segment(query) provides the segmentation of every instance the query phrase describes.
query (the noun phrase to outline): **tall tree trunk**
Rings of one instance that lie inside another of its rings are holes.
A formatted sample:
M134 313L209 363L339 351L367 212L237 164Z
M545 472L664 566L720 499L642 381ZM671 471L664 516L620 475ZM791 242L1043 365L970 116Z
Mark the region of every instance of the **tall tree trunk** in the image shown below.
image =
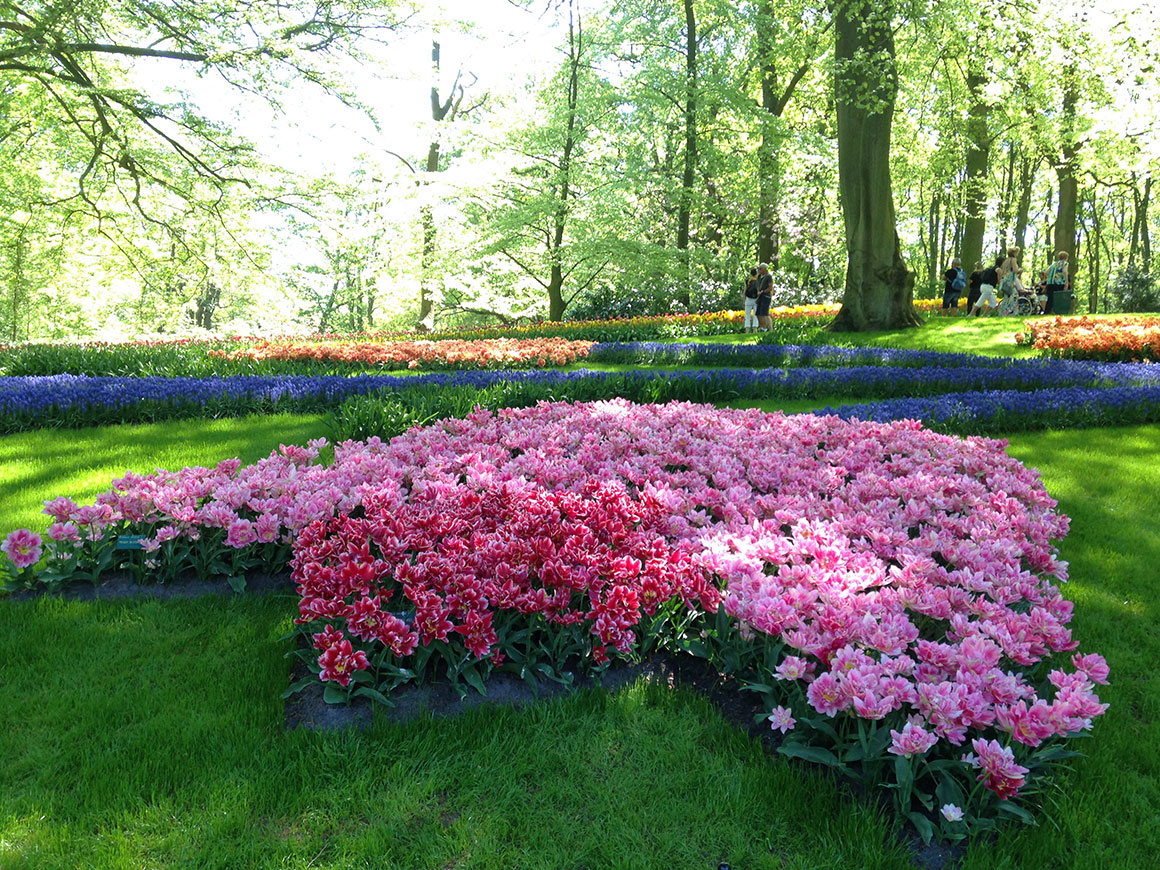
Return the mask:
M704 210L705 220L704 243L707 247L711 247L714 254L720 254L725 240L725 219L730 209L725 200L713 177L706 172L704 179L705 206ZM715 146L712 131L716 128L720 113L720 105L713 105L709 110L709 131L705 143L707 152L712 153ZM707 270L707 277L712 277Z
M422 231L419 330L427 329L431 322L435 292L439 282L435 266L437 250L437 228L431 204L425 200L420 209ZM431 119L437 123L454 121L460 111L465 92L470 84L462 84L462 71L456 75L445 100L440 97L441 49L439 41L432 40L431 58L433 83L430 92ZM424 170L427 179L423 185L429 184L434 175L440 171L441 148L438 133L430 143Z
M949 264L949 258L947 254L947 246L948 234L951 222L949 218L951 212L948 207L947 213L948 219L943 221L940 231L939 242L939 253L935 273L931 278L932 285L937 286L939 282L938 278L941 273Z
M422 241L420 275L420 305L418 328L424 331L431 326L435 280L436 227L431 204L424 199L420 209L422 232ZM442 121L450 107L451 97L445 105L440 99L439 82L441 69L440 42L433 40L431 54L433 83L430 92L431 119L436 122ZM424 171L429 175L439 172L440 143L437 137L430 142Z
M1145 187L1140 206L1141 241L1143 269L1146 273L1150 273L1152 268L1152 260L1151 237L1149 220L1150 198L1153 180L1150 175L1145 182Z
M25 281L24 275L25 269L24 264L26 249L25 234L26 226L22 225L15 240L13 261L9 277L9 285L11 309L10 339L13 344L18 340L20 315L23 310L24 285Z
M573 4L570 0L568 25L569 69L565 134L557 173L556 205L547 247L550 263L550 275L547 290L549 301L549 320L561 321L567 304L563 294L564 272L561 258L567 223L571 207L572 188L571 179L573 157L577 144L577 127L579 96L579 78L584 48L582 26L579 13L574 11Z
M914 277L902 258L896 224L890 169L891 126L898 85L893 36L893 1L877 5L848 0L832 0L836 33L837 72L835 79L838 145L839 185L844 221L848 262L842 308L831 326L832 330L863 331L917 326L919 322L913 306Z
M346 274L347 293L353 320L354 331L360 333L365 332L365 322L364 318L365 310L363 302L361 272L357 267L352 268L352 264L348 264Z
M1134 210L1129 263L1134 263L1138 256L1140 260L1142 272L1151 273L1151 245L1149 223L1150 196L1153 180L1149 174L1144 180L1144 184L1142 192L1134 175L1133 176L1132 192Z
M810 63L804 63L794 70L783 87L779 79L776 54L772 32L776 20L773 0L763 0L757 20L757 53L761 61L762 108L770 115L762 126L762 139L758 154L758 165L760 184L759 226L757 260L776 269L780 248L780 233L779 214L781 179L781 147L784 138L778 123L801 80L810 68Z
M1069 276L1075 271L1076 257L1076 212L1078 196L1078 180L1077 175L1079 152L1079 143L1076 137L1076 114L1078 99L1078 69L1073 65L1067 69L1063 100L1062 128L1064 132L1060 159L1056 167L1059 192L1057 217L1055 227L1055 250L1068 252L1072 265Z
M987 179L991 140L988 130L990 107L985 94L987 80L984 64L984 56L979 52L971 52L966 80L969 97L967 128L968 149L966 157L965 216L960 257L964 268L970 272L976 262L981 262L986 221L985 212L987 200Z
M341 286L341 278L335 277L332 283L331 291L325 302L321 313L318 331L324 334L328 332L336 306Z
M363 280L365 299L365 315L368 329L373 329L375 324L375 314L377 285L376 280L373 275Z
M1011 217L1014 209L1015 189L1015 172L1019 148L1016 142L1011 142L1008 149L1008 157L998 215L998 253L1004 253L1012 243L1008 234L1012 230Z
M1039 162L1026 158L1021 158L1020 165L1020 180L1019 197L1016 210L1015 243L1021 250L1025 248L1026 236L1030 215L1030 209L1035 173L1038 168Z
M685 110L685 137L684 162L678 212L678 224L676 246L680 254L684 271L681 284L677 292L677 298L687 309L690 305L690 261L689 250L691 215L697 164L697 135L696 120L697 98L697 46L696 23L693 0L684 0L686 31Z
M928 281L935 282L938 272L938 260L940 256L938 240L942 217L942 194L937 188L933 193L928 215L928 249L929 253L927 265Z
M1101 217L1099 211L1095 189L1093 188L1090 200L1090 207L1092 222L1092 233L1084 235L1088 251L1089 286L1088 313L1096 313L1097 308L1098 290L1101 275L1100 264L1100 253L1102 234Z

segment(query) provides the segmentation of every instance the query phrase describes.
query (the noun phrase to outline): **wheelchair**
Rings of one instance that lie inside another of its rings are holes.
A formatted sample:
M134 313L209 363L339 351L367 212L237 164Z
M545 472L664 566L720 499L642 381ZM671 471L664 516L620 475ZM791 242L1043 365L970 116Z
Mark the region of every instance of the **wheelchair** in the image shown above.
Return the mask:
M1002 297L999 306L999 314L1007 316L1028 316L1039 312L1038 302L1033 291L1023 291Z

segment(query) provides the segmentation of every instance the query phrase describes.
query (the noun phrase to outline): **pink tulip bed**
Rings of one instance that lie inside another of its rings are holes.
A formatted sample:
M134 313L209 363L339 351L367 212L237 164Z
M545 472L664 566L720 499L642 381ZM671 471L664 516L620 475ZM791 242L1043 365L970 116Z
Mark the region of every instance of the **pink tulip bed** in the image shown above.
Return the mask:
M55 521L44 538L22 529L3 544L16 576L31 582L63 582L126 566L145 579L172 579L188 571L242 578L248 570L292 568L303 656L334 702L366 697L389 703L395 687L440 678L480 692L497 667L534 679L572 680L577 673L662 650L703 656L762 696L783 754L827 765L869 789L887 786L898 811L928 837L958 839L1012 817L1031 822L1052 769L1073 754L1068 739L1086 733L1105 710L1094 691L1109 675L1100 655L1080 653L1068 627L1072 606L1059 592L1068 572L1055 547L1069 526L1035 474L1005 453L1001 441L936 434L913 422L874 423L687 404L638 405L618 400L477 412L409 431L389 441L343 442L323 461L324 442L284 448L250 467L234 462L123 478L89 507L58 498L45 507ZM142 550L116 550L116 539L130 533L141 535Z

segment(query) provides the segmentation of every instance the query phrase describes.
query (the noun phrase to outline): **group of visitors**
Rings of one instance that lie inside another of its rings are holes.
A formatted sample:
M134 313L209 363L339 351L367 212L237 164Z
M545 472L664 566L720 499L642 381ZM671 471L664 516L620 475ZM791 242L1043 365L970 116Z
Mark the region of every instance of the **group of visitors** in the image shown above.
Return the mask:
M771 329L772 321L769 313L772 300L772 279L768 265L763 263L751 270L744 284L743 295L744 319L744 332L760 331L767 332Z
M1042 314L1050 314L1055 312L1056 294L1066 289L1070 283L1068 271L1069 254L1059 250L1049 270L1039 272L1039 279L1030 289L1023 283L1023 271L1019 265L1020 247L1014 246L1007 249L1006 254L997 256L992 266L983 269L982 262L976 262L972 273L967 277L959 259L955 258L943 275L945 283L941 309L953 315L958 313L960 296L965 288L967 292L967 314L977 316L993 310L1011 313L1017 312L1016 302L1020 296L1034 297L1034 303Z

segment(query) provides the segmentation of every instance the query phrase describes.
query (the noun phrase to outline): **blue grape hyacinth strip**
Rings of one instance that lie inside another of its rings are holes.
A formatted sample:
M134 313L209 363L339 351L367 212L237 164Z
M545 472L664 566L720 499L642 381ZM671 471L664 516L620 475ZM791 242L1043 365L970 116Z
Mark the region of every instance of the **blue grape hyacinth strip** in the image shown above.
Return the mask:
M1118 388L1160 386L1160 365L1041 360L993 360L955 355L869 349L877 364L834 367L800 367L704 368L671 372L644 370L612 372L544 370L447 372L412 375L305 376L301 375L235 376L206 378L42 376L0 378L0 432L50 425L85 425L155 420L183 416L218 416L277 411L316 411L329 409L349 397L376 392L449 387L486 388L505 383L545 390L545 398L593 399L621 395L639 401L809 398L837 396L859 399L890 399L905 403L921 397L1009 391L1018 394L1074 388L1102 391ZM782 359L799 352L836 362L848 348L781 347ZM865 348L845 360L865 359ZM778 346L758 346L763 350L779 350Z
M918 420L928 427L961 434L980 434L1026 430L1067 429L1106 425L1128 425L1160 421L1160 386L1099 388L1079 387L1046 389L1027 392L1009 390L944 394L932 397L895 399L825 408L815 413L836 415L842 418L882 422L910 419Z

